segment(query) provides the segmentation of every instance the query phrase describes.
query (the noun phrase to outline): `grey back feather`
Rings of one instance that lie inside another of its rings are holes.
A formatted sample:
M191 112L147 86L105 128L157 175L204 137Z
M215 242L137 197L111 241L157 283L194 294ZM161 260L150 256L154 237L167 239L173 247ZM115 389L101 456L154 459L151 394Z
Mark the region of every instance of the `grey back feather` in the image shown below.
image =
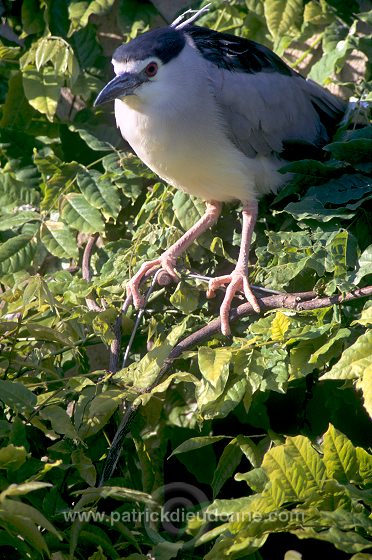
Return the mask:
M238 148L249 157L274 153L281 154L285 141L299 141L321 146L327 142L329 137L327 126L341 118L345 108L344 103L313 82L305 80L299 74L287 75L262 71L255 74L250 74L219 69L209 62L209 79L229 136Z
M208 69L209 79L229 135L232 140L247 156L268 155L273 152L281 154L285 141L306 143L321 146L327 143L332 127L341 119L347 105L313 82L304 79L268 48L251 40L197 26L187 26L185 30L195 47L202 54Z

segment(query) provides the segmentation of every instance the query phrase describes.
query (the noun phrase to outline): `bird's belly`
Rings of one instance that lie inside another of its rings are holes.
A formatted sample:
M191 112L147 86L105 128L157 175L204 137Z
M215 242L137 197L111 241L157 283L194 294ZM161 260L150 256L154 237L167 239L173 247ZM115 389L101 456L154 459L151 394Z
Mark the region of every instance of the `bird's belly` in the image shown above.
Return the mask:
M261 161L248 158L232 145L222 133L219 137L215 134L208 136L204 131L209 129L191 121L166 122L129 109L124 103L120 102L121 106L115 106L116 118L122 134L142 161L161 178L168 183L190 194L206 200L228 201L235 200L248 200L260 196L259 179L266 165ZM266 192L274 188L273 181L279 183L283 178L276 173L277 165L269 164L270 169L277 177L271 177Z

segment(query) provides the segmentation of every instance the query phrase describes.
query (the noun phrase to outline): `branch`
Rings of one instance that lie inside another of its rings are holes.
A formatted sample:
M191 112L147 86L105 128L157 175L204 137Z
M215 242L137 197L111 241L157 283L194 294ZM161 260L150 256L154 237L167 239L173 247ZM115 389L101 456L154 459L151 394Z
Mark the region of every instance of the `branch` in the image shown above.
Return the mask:
M275 295L258 298L261 310L264 311L281 308L302 311L318 309L348 302L372 295L372 285L343 295L337 295L323 298L315 297L313 292L307 292ZM170 353L152 384L138 394L144 394L149 393L155 388L174 362L183 352L204 341L220 331L221 323L220 318L216 318L207 325L179 342ZM124 437L129 432L130 426L141 403L124 403L125 409L124 415L116 432L105 463L99 485L102 486L113 474L120 456ZM240 318L256 314L250 303L246 302L230 312L230 323L234 322Z
M358 289L345 295L338 295L321 298L316 297L309 300L307 296L313 293L311 292L275 295L259 298L257 296L261 310L264 311L281 308L299 311L306 311L328 307L332 305L339 304L358 299L372 295L372 286ZM174 360L178 358L183 352L204 341L220 331L221 326L221 322L220 318L216 318L207 325L184 339L177 344L170 353L151 388L145 392L150 392L154 386L158 384L161 378L168 371ZM256 314L250 303L246 302L230 312L230 322L232 323L240 318Z
M90 236L84 250L82 262L82 278L90 283L91 280L91 269L90 265L92 252L98 238L99 234L95 233L96 234ZM94 311L102 311L101 307L99 306L94 298L90 296L88 296L85 298L88 309Z

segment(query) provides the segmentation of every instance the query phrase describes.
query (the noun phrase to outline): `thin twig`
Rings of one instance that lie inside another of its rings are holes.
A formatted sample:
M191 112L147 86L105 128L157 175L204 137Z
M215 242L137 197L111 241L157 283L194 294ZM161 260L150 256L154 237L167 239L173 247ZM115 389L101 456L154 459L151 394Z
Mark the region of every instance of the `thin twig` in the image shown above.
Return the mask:
M98 238L99 234L95 233L96 234L90 236L84 250L82 262L82 278L88 282L92 281L91 280L91 269L90 265L92 252ZM92 311L102 311L101 307L99 306L94 298L90 296L88 296L85 298L88 309Z
M318 309L344 303L372 295L372 285L346 294L320 298L314 296L313 292L307 292L275 295L258 298L262 312L269 310L281 308L302 311ZM173 363L183 352L208 339L219 332L221 327L221 318L216 318L208 324L179 342L170 353L152 384L138 394L150 393L159 383L162 378L168 371ZM135 403L125 403L125 412L115 435L106 460L99 484L101 487L113 474L120 456L124 437L129 431L131 424L140 405L140 400ZM243 317L256 314L250 303L247 302L232 310L229 319L231 323Z
M113 374L117 372L119 368L121 332L122 318L126 315L129 308L132 303L132 296L128 295L124 301L120 313L115 322L113 330L114 330L115 337L110 346L109 372ZM122 368L125 368L126 363L133 340L144 311L142 308L138 313L131 337L124 354ZM149 277L154 276L153 281L145 297L145 303L147 301L154 288L156 282L161 269L158 269L156 272L150 271L145 274L141 280L141 284L145 282Z

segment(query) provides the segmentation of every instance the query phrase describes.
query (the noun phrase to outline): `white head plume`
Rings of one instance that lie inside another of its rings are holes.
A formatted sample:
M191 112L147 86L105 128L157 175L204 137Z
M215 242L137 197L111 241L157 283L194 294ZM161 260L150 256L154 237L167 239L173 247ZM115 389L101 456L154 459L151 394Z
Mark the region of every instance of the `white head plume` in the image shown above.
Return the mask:
M204 13L208 12L211 5L211 3L205 4L205 6L198 10L193 10L189 9L174 20L169 26L178 30L182 29L186 26L192 23L201 17ZM189 18L183 21L188 14L193 14Z

